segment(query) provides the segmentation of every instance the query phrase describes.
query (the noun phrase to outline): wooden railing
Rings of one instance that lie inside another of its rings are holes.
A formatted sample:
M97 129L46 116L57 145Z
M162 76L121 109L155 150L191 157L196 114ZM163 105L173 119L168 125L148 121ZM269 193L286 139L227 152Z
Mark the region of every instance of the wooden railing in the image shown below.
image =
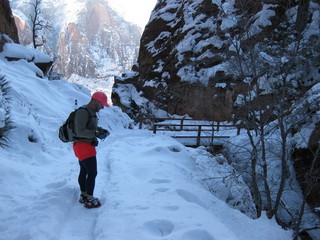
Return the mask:
M213 139L226 139L230 137L225 135L216 135L215 133L219 132L220 128L228 129L226 128L235 129L237 128L232 124L222 124L218 122L212 122L204 120L188 119L159 118L140 118L139 128L141 129L143 125L143 122L149 121L149 125L153 126L148 130L152 130L154 134L160 131L183 132L195 132L195 134L185 135L176 135L170 136L174 138L187 139L196 139L196 146L201 145L201 139L209 139L212 144ZM173 121L170 123L163 121ZM189 122L196 122L193 124Z

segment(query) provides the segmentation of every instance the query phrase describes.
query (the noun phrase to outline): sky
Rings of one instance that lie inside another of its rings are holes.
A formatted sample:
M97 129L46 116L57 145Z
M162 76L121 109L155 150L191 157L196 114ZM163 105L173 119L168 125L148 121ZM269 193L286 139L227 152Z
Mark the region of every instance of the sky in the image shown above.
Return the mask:
M123 15L124 18L128 21L133 22L140 26L143 29L147 23L150 17L150 15L152 11L156 4L157 0L108 0L110 5Z
M94 195L101 199L102 207L95 209L87 209L78 202L79 190L77 180L79 165L72 151L72 143L62 143L58 137L58 129L72 110L90 101L90 91L83 86L63 80L50 81L46 78L39 78L39 70L32 61L23 60L8 62L4 56L24 56L28 59L44 60L48 58L37 50L29 49L12 43L4 45L4 52L0 53L0 76L5 75L10 84L10 103L0 94L0 108L2 112L10 106L11 118L15 126L8 134L10 148L0 148L1 162L0 185L1 189L0 202L0 235L2 239L19 240L85 240L89 239L102 240L154 240L158 239L175 240L291 240L292 232L281 229L274 219L267 219L264 212L260 219L253 219L242 213L237 208L252 209L252 202L248 193L248 188L239 175L234 182L222 181L224 173L230 176L230 165L220 155L219 160L209 155L203 148L188 148L169 136L154 134L146 129L138 129L130 118L117 107L104 108L98 115L100 126L111 131L110 136L97 147L98 173ZM210 178L219 176L212 186L219 195L213 195L202 181L204 176ZM232 199L237 203L234 208L227 204L227 199Z

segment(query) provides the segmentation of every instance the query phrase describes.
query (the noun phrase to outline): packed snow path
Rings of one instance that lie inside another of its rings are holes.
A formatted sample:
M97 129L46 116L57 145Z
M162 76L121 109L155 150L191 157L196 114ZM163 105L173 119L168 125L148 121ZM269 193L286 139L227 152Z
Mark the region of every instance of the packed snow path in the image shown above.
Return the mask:
M225 226L209 213L207 203L199 199L190 189L190 180L189 171L183 159L189 159L183 151L183 147L175 142L165 142L157 137L147 138L143 136L134 136L128 137L122 136L115 140L109 140L106 146L99 155L99 176L97 180L97 189L96 194L101 196L103 206L99 209L85 209L79 204L72 209L67 220L60 239L122 239L150 239L162 237L166 239L214 239L214 234L221 239L238 239ZM74 195L74 201L77 200L78 195ZM216 229L210 232L206 229Z
M98 174L95 195L101 198L102 206L98 209L85 209L81 204L77 203L78 193L75 174L73 182L75 186L74 190L70 191L72 204L66 215L59 239L85 239L140 240L163 239L180 240L210 240L217 239L221 240L228 239L232 240L241 239L245 240L252 239L286 239L286 237L277 235L278 230L265 229L265 225L261 222L254 221L239 212L231 209L224 203L214 197L198 183L192 180L192 174L194 170L194 166L189 154L182 145L165 136L149 136L138 134L111 137L99 146L98 163ZM254 225L256 232L248 230L248 225Z
M133 136L116 140L109 146L111 150L106 153L107 164L106 168L110 170L110 180L108 185L104 188L104 192L109 192L103 200L107 208L105 216L100 216L96 226L99 229L107 228L113 231L104 231L99 235L99 239L150 239L162 237L169 239L214 239L214 234L221 239L237 239L226 227L207 211L208 205L199 198L201 193L197 197L191 189L188 166L188 158L181 146L174 142L159 140L159 137L148 138ZM210 232L206 229L216 229Z
M35 145L28 151L28 146L19 149L15 152L8 151L7 162L0 162L5 165L7 170L2 176L6 183L3 187L3 191L1 212L2 222L0 239L13 240L148 240L156 239L179 240L291 240L290 232L283 231L274 221L263 217L256 220L251 219L237 210L233 209L210 193L198 180L202 173L196 168L193 156L198 153L196 149L187 148L168 136L155 135L141 130L123 130L112 134L98 146L98 175L96 181L95 196L99 197L102 203L102 207L95 209L87 209L78 202L79 190L77 179L79 168L77 160L73 154L71 144L61 144L53 137L42 147L43 152L37 151ZM28 161L21 159L22 154L28 154Z

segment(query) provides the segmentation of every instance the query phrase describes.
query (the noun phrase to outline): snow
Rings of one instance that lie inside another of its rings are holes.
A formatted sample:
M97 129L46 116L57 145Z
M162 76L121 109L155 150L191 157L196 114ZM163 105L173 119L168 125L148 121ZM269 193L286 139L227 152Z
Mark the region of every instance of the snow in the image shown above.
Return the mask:
M149 43L146 45L147 49L151 52L157 52L156 48L154 47L154 43L158 42L156 41L161 41L163 39L168 39L171 35L171 33L166 31L162 32L161 32L157 38L153 41Z
M111 134L106 140L99 143L98 150L98 173L94 195L101 199L102 205L99 209L86 209L78 202L79 192L77 178L79 168L77 160L73 154L71 144L62 143L58 138L57 132L58 128L74 108L87 103L90 98L90 91L83 86L62 80L49 81L45 78L36 77L34 64L26 62L8 62L4 57L6 53L0 53L0 74L5 76L10 83L10 96L11 118L16 128L10 131L8 135L10 147L0 149L1 158L0 165L1 172L0 179L1 192L0 221L0 234L2 239L63 240L77 239L148 240L156 239L177 240L211 240L215 239L224 240L290 240L292 232L281 229L273 219L269 220L265 215L258 219L253 219L228 205L224 200L229 199L243 199L241 194L247 194L247 189L239 176L235 178L241 183L236 191L228 187L233 181L222 183L215 179L218 197L211 193L202 182L204 174L223 177L224 171L231 172L231 167L223 168L224 160L220 158L209 158L205 150L188 148L168 136L153 134L147 130L140 130L133 126L132 120L117 107L106 108L99 113L99 125L109 130ZM252 208L249 201L241 205ZM214 166L210 170L205 166L210 163ZM36 54L34 50L28 49L32 53Z
M177 13L178 12L176 12L180 5L180 4L179 0L172 0L171 2L165 1L162 2L162 4L166 4L165 5L156 11L152 12L149 21L150 22L156 18L158 18L162 19L167 22L173 22L172 24L174 24L174 21L176 19Z
M53 60L52 58L47 55L36 49L31 50L23 47L23 46L18 44L12 43L8 44L6 44L4 45L4 49L5 57L17 58L35 62L37 63L44 62L52 62Z
M144 87L148 86L151 87L155 87L160 84L153 80L150 81L145 81L144 86Z
M226 88L227 84L225 83L218 83L214 85L216 86L214 87L217 87Z
M0 128L6 127L5 126L5 113L4 109L1 108L0 111Z
M101 91L105 92L106 96L107 94L108 99L111 99L111 93L112 87L114 83L114 77L112 74L111 76L109 71L109 73L110 74L103 77L97 78L90 78L88 81L88 78L80 76L76 74L72 74L68 79L68 82L80 84L80 85L84 86L90 90Z
M310 139L313 133L314 129L315 129L320 118L320 114L318 110L319 103L320 99L320 83L316 84L307 92L306 97L300 104L300 106L298 105L294 110L293 114L298 118L300 114L299 113L302 109L306 108L307 105L309 110L310 111L314 111L318 114L314 114L311 119L307 121L300 127L300 131L293 136L292 141L294 141L296 148L306 148L307 145L308 147L309 142L308 140Z
M156 4L157 0L134 0L136 1L128 0L108 0L109 5L123 16L127 21L135 23L143 29L147 23L150 17L150 15L152 11Z
M208 39L202 40L201 40L196 47L195 51L198 52L202 52L202 49L207 47L211 45L212 45L217 48L220 49L221 49L223 45L223 41L221 41L221 39L217 36L213 36Z
M258 34L266 27L272 24L270 20L270 18L274 17L276 15L275 11L270 9L270 8L277 7L277 5L271 4L265 4L264 3L263 8L260 12L256 14L256 19L253 25L249 31L249 36L253 36Z
M306 29L304 33L304 36L307 40L310 36L318 34L319 36L320 32L319 24L320 18L320 10L316 7L318 6L314 6L315 10L314 9L314 14L312 16L312 21L309 28ZM311 7L314 7L312 6L316 4L310 3Z
M227 19L223 19L221 26L221 29L224 30L231 28L235 26L236 26L237 22L236 19L232 18L225 18Z
M67 24L71 22L77 23L78 21L77 15L78 17L78 15L85 6L85 1L73 0L64 0L57 2L60 6L61 5L65 6L60 8L63 9L64 9L64 13L60 15L61 17L62 18L57 22L62 23L63 28L67 27Z
M223 19L221 25L221 30L226 30L226 29L234 27L237 23L238 22L234 15L233 15L235 11L234 4L235 4L234 0L229 0L224 3L219 5L225 14L226 16L227 17Z
M135 100L138 105L142 105L145 103L146 99L142 97L140 92L137 92L136 88L132 85L134 84L127 84L125 85L119 85L119 87L114 91L116 92L120 95L124 97L121 98L121 104L122 104L129 107L131 103L131 99L135 99Z

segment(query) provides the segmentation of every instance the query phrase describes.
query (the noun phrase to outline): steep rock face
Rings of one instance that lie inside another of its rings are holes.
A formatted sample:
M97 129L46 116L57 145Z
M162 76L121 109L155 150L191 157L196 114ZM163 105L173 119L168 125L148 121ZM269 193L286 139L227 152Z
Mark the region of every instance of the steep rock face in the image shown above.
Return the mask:
M240 65L250 58L250 54L254 51L258 54L259 48L262 52L272 45L271 39L282 25L287 23L283 19L295 18L297 22L296 26L301 33L306 25L312 23L312 16L316 16L319 5L311 1L303 1L307 5L308 17L299 17L299 12L302 11L298 3L283 1L272 1L272 4L267 1L235 0L224 1L206 0L189 1L177 0L159 0L145 29L142 36L138 60L138 64L132 68L133 73L123 77L116 77L113 94L114 104L121 106L124 111L131 112L134 105L136 113L153 114L143 106L139 104L139 100L132 98L128 101L122 101L118 90L122 88L124 84L133 85L139 95L155 105L171 114L188 114L195 118L203 118L221 121L230 120L237 109L237 102L249 89L253 89L264 74L262 69L256 71L246 61L245 66ZM258 92L266 91L260 84ZM268 97L263 96L261 101L267 101ZM284 40L285 34L276 41ZM310 11L309 4L313 6ZM319 74L315 77L319 80ZM261 67L264 63L259 63Z
M105 4L98 1L88 1L85 8L82 9L78 16L78 22L69 22L66 28L61 31L58 43L58 62L57 66L67 77L74 73L86 77L104 77L116 72L120 72L131 67L137 56L139 42L140 36L140 32L137 26L129 24L125 24L116 13Z
M105 79L121 72L129 70L133 64L137 60L141 31L139 27L125 21L114 11L109 6L107 0L83 0L79 1L61 0L52 2L44 1L40 4L41 16L48 21L51 27L50 29L43 29L40 34L44 36L46 41L45 46L38 48L55 58L54 70L63 74L65 78L69 78L73 74L86 78L99 79ZM27 45L31 44L30 17L33 9L25 1L19 0L13 0L12 5L16 16L16 22L19 28L19 33L22 44Z
M203 1L201 5L184 3L181 1L176 1L172 6L163 2L158 3L155 9L151 20L144 31L141 41L141 47L138 60L139 65L140 81L138 82L138 89L143 89L139 84L145 80L155 79L166 86L161 90L161 86L155 88L147 88L146 93L148 99L156 101L158 106L163 107L170 113L174 113L180 115L189 114L195 118L205 118L221 120L228 118L232 110L232 102L230 98L229 89L222 90L221 88L215 89L213 81L208 84L197 84L197 81L202 81L196 75L200 69L212 67L221 63L223 59L219 56L212 58L202 55L206 53L207 49L213 47L209 45L197 52L197 42L207 41L212 34L205 26L200 32L192 27L206 22L219 13L217 6L210 1ZM191 82L181 76L186 74L191 79ZM211 109L219 109L219 112L211 111ZM164 15L164 9L169 16ZM217 95L214 100L212 95ZM193 22L193 26L187 24ZM179 74L180 70L185 73ZM220 49L217 53L225 49ZM189 11L192 6L192 12ZM193 19L186 19L189 17Z
M14 18L13 16L9 2L9 0L2 0L0 3L0 33L3 33L8 35L15 43L19 43L19 40L17 28L15 24Z
M18 33L23 33L19 35L19 38L20 44L24 45L28 45L32 43L32 32L30 27L24 20L17 16L14 16L14 20L18 30Z

